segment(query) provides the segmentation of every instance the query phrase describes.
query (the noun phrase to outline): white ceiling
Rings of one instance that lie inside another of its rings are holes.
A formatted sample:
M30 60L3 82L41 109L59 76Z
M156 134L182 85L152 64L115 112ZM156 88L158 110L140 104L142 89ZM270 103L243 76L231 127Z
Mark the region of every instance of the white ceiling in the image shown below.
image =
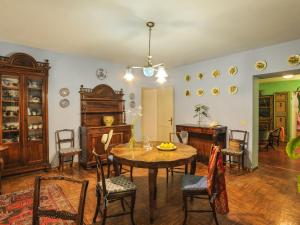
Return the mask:
M232 0L220 1L202 0L150 0L71 0L0 0L0 40L61 52L85 55L115 62L134 65L139 64L144 64L146 60L148 31L145 26L145 21L152 20L156 22L152 37L152 54L154 63L164 62L168 68L191 63L236 52L300 38L300 0Z
M300 80L300 74L296 74L294 75L293 73L293 77L288 79L284 78L283 77L282 75L268 78L262 78L258 79L258 83L268 83L272 82L287 81L296 80ZM287 75L286 73L285 75Z

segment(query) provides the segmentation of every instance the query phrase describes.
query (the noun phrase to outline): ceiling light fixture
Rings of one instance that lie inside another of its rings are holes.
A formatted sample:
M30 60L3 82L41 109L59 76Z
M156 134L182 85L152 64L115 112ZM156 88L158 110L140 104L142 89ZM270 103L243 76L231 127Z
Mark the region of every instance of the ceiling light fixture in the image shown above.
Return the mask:
M290 74L286 75L281 76L286 79L290 79L294 77L294 75Z
M133 69L142 69L143 71L143 75L147 77L153 77L155 73L155 77L157 82L162 84L162 83L166 82L166 77L167 79L168 75L166 71L163 63L162 63L155 65L152 64L151 47L151 33L152 29L155 25L155 23L150 21L146 23L146 25L149 30L149 37L148 48L147 65L143 66L128 66L125 74L124 77L127 81L131 81L134 77L133 73L132 72Z

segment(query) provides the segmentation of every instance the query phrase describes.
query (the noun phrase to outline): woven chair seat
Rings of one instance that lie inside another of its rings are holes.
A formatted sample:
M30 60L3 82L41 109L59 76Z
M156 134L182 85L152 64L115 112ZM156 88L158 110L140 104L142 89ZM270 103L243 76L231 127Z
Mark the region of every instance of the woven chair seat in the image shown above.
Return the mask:
M238 151L230 149L222 149L221 151L223 154L232 155L238 156L243 154L243 151L242 150Z
M78 153L82 151L81 149L77 148L63 148L61 149L60 150L60 154L77 153Z
M128 178L124 176L116 176L118 177L114 177L105 179L106 189L108 193L111 193L124 192L136 190L136 185ZM102 190L102 182L101 182L98 183L98 184Z
M204 190L202 191L207 190L207 177L205 176L186 175L185 176L184 174L182 181L182 185L181 189L184 190Z

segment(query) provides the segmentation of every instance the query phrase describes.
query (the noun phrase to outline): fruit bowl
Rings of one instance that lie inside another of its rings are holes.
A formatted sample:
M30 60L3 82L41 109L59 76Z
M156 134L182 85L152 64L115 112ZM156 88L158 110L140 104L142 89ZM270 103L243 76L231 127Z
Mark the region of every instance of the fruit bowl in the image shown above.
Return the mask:
M163 151L172 151L176 150L177 147L172 143L161 143L160 145L156 146L157 149Z

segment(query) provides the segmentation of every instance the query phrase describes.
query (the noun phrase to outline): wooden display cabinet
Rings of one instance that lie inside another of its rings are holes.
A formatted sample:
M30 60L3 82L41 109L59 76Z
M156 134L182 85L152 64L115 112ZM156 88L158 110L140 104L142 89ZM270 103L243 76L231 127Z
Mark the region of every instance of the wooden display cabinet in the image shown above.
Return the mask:
M128 142L131 136L131 125L126 125L125 110L125 100L123 100L123 90L117 91L113 90L109 85L101 84L92 89L81 86L80 90L81 110L80 144L82 151L80 162L85 168L90 168L96 164L95 160L92 153L93 149L95 148L97 152L104 152L101 142L102 135L113 129L114 133L111 142L111 146ZM114 116L114 121L112 126L105 126L103 119L104 116Z
M32 57L23 53L17 53L7 57L0 57L0 86L1 92L0 103L1 101L0 110L2 113L0 120L1 125L0 130L0 139L1 145L7 146L8 150L4 154L3 158L5 163L4 175L20 174L20 173L49 168L48 143L48 119L47 104L48 76L49 66L48 61L44 62L38 62Z

